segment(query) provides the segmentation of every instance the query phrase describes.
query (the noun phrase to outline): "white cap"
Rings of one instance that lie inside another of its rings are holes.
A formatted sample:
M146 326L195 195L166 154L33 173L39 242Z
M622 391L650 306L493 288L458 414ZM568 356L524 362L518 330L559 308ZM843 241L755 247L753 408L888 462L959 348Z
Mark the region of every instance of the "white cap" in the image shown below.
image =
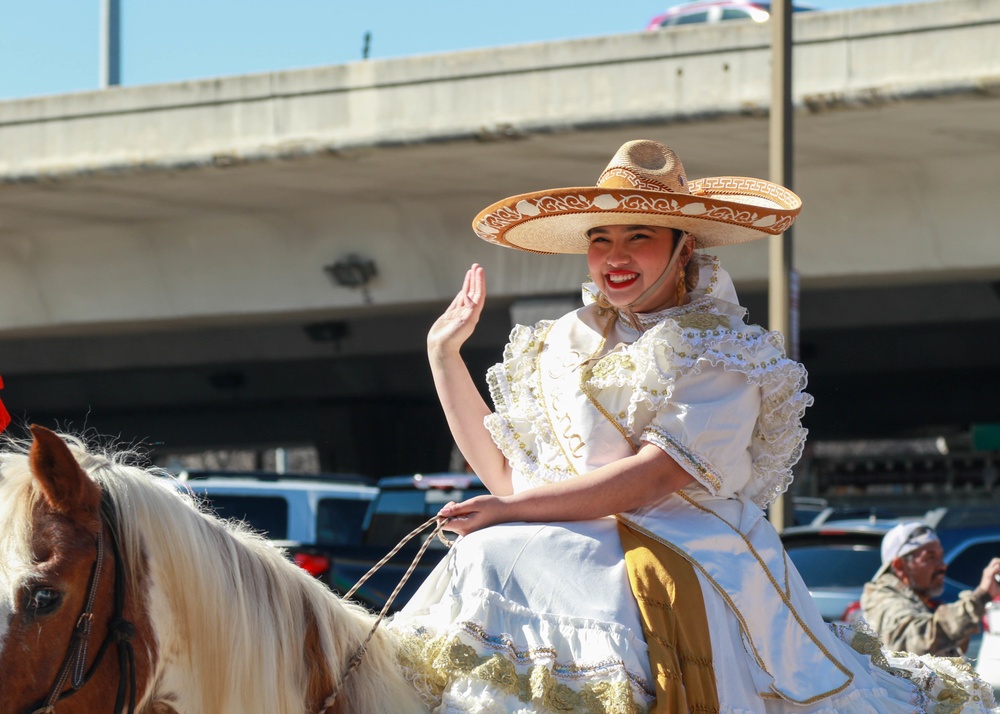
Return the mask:
M877 578L888 570L894 560L907 555L932 542L940 542L935 530L923 522L915 521L897 525L888 531L883 538L881 545L881 566L873 579Z

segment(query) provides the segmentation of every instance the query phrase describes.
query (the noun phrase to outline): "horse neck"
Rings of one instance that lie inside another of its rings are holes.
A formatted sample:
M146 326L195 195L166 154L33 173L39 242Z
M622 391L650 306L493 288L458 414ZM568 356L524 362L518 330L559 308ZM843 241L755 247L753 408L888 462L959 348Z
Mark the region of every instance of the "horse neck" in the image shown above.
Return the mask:
M304 698L325 699L370 628L374 617L361 607L341 601L324 586L289 561L267 541L216 519L200 514L168 493L131 506L136 518L132 526L140 530L150 576L150 613L161 655L151 699L171 694L177 714L208 712L215 714L294 714L319 708ZM374 637L360 669L351 676L330 713L389 711L402 713L425 711L401 676L395 656L395 642L382 631ZM309 694L302 692L301 682L309 682Z

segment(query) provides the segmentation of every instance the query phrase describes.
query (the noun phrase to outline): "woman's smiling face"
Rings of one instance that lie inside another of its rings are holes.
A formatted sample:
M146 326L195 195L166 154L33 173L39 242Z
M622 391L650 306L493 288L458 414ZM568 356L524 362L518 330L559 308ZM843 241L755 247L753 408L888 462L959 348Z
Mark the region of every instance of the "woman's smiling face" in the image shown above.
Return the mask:
M589 231L588 265L592 279L615 307L629 307L634 312L651 312L673 306L676 302L677 277L679 268L687 264L693 250L693 243L687 242L671 272L653 293L644 297L639 304L632 304L659 279L670 260L675 244L675 235L680 236L681 232L671 228L640 225L611 225L594 228Z

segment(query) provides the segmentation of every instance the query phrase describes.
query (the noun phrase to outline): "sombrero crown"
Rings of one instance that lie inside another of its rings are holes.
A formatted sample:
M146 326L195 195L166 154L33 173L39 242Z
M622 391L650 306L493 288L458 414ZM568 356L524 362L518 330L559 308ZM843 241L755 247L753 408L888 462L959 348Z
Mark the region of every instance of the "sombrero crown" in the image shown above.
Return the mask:
M783 233L793 223L801 208L801 199L783 186L762 179L742 177L712 177L687 181L681 161L670 148L658 142L635 139L620 148L593 187L562 188L517 195L497 202L480 212L473 222L473 229L482 239L507 247L538 253L586 253L589 242L586 231L602 225L651 225L678 228L694 236L697 247L704 247L736 244Z

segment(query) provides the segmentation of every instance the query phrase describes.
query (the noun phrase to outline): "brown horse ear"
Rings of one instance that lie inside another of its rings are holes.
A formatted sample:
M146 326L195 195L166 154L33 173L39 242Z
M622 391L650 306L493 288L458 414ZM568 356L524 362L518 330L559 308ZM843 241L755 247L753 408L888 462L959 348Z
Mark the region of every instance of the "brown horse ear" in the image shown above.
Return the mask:
M33 442L30 452L31 470L41 488L46 500L55 511L67 515L80 511L93 515L99 507L101 493L99 487L82 469L63 440L51 430L37 425L32 425Z

